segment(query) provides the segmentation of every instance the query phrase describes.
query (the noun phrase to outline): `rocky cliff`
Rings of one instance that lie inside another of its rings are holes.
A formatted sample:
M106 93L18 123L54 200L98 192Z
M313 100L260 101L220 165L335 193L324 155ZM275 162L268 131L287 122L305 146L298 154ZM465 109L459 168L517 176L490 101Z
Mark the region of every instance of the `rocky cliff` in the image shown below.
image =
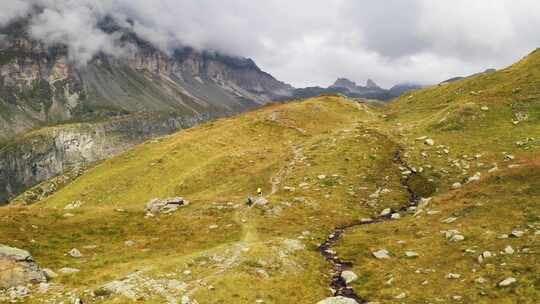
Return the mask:
M119 55L99 54L84 64L71 60L68 48L60 44L50 45L34 39L28 33L28 19L22 18L0 29L0 140L4 142L0 155L0 203L43 180L63 172L66 168L109 157L147 139L167 134L210 118L230 115L255 108L277 99L284 100L291 96L293 88L264 72L250 59L233 57L210 51L199 51L189 47L183 47L167 53L140 38L128 28L118 26L112 18L105 18L100 25L102 31L116 34L125 52ZM46 129L22 135L40 128Z
M15 195L40 182L73 168L84 166L93 162L111 157L125 150L134 145L152 138L169 134L179 129L190 127L209 118L209 116L187 116L183 117L163 114L137 114L117 118L97 123L81 123L45 128L29 133L6 146L0 150L0 204L5 202Z

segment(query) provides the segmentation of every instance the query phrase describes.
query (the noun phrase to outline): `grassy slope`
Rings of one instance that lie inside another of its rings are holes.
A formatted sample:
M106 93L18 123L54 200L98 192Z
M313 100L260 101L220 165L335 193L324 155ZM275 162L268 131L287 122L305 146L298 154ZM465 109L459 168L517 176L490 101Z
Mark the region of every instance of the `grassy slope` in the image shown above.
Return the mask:
M536 52L521 62L503 71L415 92L382 109L367 108L338 97L327 96L283 105L276 105L229 119L223 119L138 146L116 158L103 162L46 200L31 206L11 206L0 210L0 242L30 250L43 266L55 269L67 266L81 268L76 276L62 276L56 280L75 294L83 294L83 288L95 289L105 283L142 269L152 277L171 277L186 282L188 294L202 303L252 303L259 298L269 303L313 303L329 295L329 267L314 248L336 227L362 217L374 216L386 207L399 207L407 201L407 194L400 182L400 170L391 160L399 146L405 148L405 161L422 171L438 188L431 204L417 217L407 214L400 220L356 228L347 232L337 249L339 255L354 262L354 271L362 277L353 285L362 297L387 303L425 303L454 301L488 303L538 303L538 236L533 234L539 229L539 185L540 85L540 54ZM172 215L145 219L142 208L150 198L183 195L194 203ZM243 200L260 186L271 203L266 207L246 208ZM439 230L457 229L466 236L464 242L452 243L445 240ZM453 192L448 189L453 182L462 181L477 172L482 172L482 179ZM374 260L370 251L385 247L394 255L389 261ZM74 200L81 200L84 206L73 211L74 217L65 218L63 207ZM516 277L518 284L502 290L495 285L507 276ZM480 265L475 261L478 254L486 249L498 255ZM513 229L526 231L522 238L496 239L499 234L508 233ZM286 246L288 238L300 240L307 250L295 251ZM64 254L73 247L81 249L85 257L76 260ZM435 140L435 146L427 146L414 138L427 135ZM377 200L367 198L379 188L391 189ZM517 251L512 255L499 255L499 251L509 244ZM404 250L418 251L418 259L403 259ZM462 274L458 281L444 278L449 272ZM440 221L451 216L458 217L451 225ZM488 281L480 285L472 283L480 275ZM163 298L154 294L147 301L162 302ZM511 121L526 114L528 119L516 124ZM503 152L515 155L515 160L504 160ZM105 302L124 302L123 298L105 298ZM128 248L123 243L135 239L136 245ZM296 187L294 192L284 191L283 186ZM401 292L407 293L404 299L393 299ZM97 249L84 249L84 245L95 245ZM487 173L494 165L500 170ZM522 146L515 143L529 139ZM208 229L216 223L219 229Z
M385 303L421 303L442 302L485 303L538 303L540 299L540 281L538 275L538 235L533 234L540 229L540 174L539 151L540 141L540 52L536 51L518 63L502 71L423 90L404 96L385 109L384 120L375 127L386 130L407 149L406 160L411 166L424 169L423 173L437 185L438 191L431 205L417 217L407 216L402 220L380 225L363 226L346 235L340 245L338 252L354 262L356 272L363 275L354 287L367 298ZM466 237L465 241L457 243L447 241L440 230L457 229ZM448 190L454 182L464 182L478 171L483 175L479 183L468 184L456 191ZM384 247L394 255L389 261L382 261L372 258L371 252ZM501 234L508 234L514 229L527 231L522 238L498 239ZM507 288L500 288L496 285L510 275L518 280L517 285ZM498 255L480 265L475 259L485 250ZM403 254L408 250L420 253L420 258L407 260ZM428 146L416 138L424 136L434 139L436 145ZM512 255L499 254L508 244L517 252ZM528 114L527 120L514 124L518 113ZM459 273L461 279L451 280L446 278L448 273ZM457 221L449 224L440 221L451 217L458 217ZM474 282L479 276L488 280L483 285ZM403 299L394 298L404 292L407 297ZM427 211L441 212L427 216ZM514 156L513 160L504 157L508 154ZM488 173L494 166L499 170Z
M55 269L68 266L80 268L81 272L74 276L63 276L56 281L70 288L97 288L107 282L142 268L158 276L166 271L173 272L175 277L189 284L190 294L201 303L252 302L260 298L269 303L312 303L328 295L328 266L314 249L334 226L377 213L385 204L372 207L365 205L363 198L383 185L394 189L386 203L397 205L405 196L405 191L400 188L397 168L391 162L396 146L384 137L364 129L376 117L369 109L336 97L323 97L304 102L273 106L232 119L224 119L180 132L174 135L138 146L120 156L100 164L75 181L44 201L28 207L14 206L1 209L0 242L29 249L43 266ZM172 215L145 219L143 209L146 202L155 197L166 197L182 195L194 203ZM248 193L254 193L257 187L262 187L271 203L268 208L245 208L244 201ZM302 240L309 250L289 252L283 240L301 237L306 230L311 233ZM65 218L63 207L74 200L81 200L84 206L73 211L74 217ZM65 255L72 248L80 248L84 255L83 259L75 259ZM216 287L213 291L198 286L197 279ZM217 262L210 258L215 255L233 259L228 262ZM125 240L135 240L137 245L126 250ZM297 187L293 193L282 190L285 185ZM182 275L186 268L192 269L192 276ZM95 250L83 249L87 245L99 245ZM302 181L310 185L303 190L298 186ZM261 269L270 275L267 279L261 278ZM220 229L208 229L213 224L219 225ZM316 176L326 174L327 179L321 180ZM252 288L238 288L249 284Z

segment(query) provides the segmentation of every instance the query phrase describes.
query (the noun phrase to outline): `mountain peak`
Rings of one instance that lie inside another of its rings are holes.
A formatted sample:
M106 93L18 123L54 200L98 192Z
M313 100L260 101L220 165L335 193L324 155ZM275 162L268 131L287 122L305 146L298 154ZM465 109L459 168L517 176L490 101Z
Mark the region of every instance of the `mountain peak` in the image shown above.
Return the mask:
M369 88L380 88L372 79L368 79L366 82L366 87Z

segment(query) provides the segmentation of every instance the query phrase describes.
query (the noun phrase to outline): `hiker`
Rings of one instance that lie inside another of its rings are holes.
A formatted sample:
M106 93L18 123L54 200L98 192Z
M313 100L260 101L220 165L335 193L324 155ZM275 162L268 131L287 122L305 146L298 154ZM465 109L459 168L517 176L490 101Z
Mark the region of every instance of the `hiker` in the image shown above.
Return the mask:
M248 195L247 201L247 205L250 207L252 206L254 202L253 203L253 199L251 195Z
M257 195L261 197L262 195L262 189L261 188L257 188Z

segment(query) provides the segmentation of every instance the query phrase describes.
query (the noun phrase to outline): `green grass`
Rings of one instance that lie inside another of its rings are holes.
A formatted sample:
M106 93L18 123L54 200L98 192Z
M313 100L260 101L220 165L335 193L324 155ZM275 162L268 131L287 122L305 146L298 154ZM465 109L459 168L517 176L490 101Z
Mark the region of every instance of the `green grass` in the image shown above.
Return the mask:
M260 299L267 303L314 303L330 295L330 268L316 248L337 227L367 217L376 217L384 208L398 209L408 203L408 191L402 184L400 167L394 161L395 151L402 150L403 161L420 172L407 182L414 192L433 199L416 217L409 211L399 220L357 227L346 232L335 249L341 258L353 262L353 270L361 277L352 285L362 298L383 303L538 303L538 236L534 233L540 229L539 202L540 172L538 135L540 131L540 54L535 53L515 65L502 71L413 92L382 108L357 103L338 96L326 96L280 105L273 105L232 118L218 120L137 146L119 156L98 164L48 198L31 206L11 206L0 209L0 242L30 250L42 266L55 269L68 266L80 268L80 273L54 280L88 300L82 289L99 290L102 285L140 270L153 279L174 278L187 283L186 293L200 303L252 303ZM193 202L172 215L145 218L143 208L149 199L182 196ZM246 197L261 187L269 205L246 208ZM461 242L449 242L439 231L457 228L466 238ZM370 252L382 248L389 250L392 256L389 260L375 260ZM66 218L64 206L77 199L83 203L81 208L71 211L75 216ZM515 277L518 283L508 288L498 288L496 284L509 275ZM527 231L523 237L502 239L496 237L515 229ZM64 254L74 247L82 250L84 257L78 261ZM479 265L477 255L487 250L498 255ZM98 299L106 303L130 302L115 294ZM143 301L151 303L164 302L163 297L154 293ZM516 251L512 256L498 253L510 244ZM430 147L417 137L433 138L436 144ZM476 172L482 173L479 182L466 183ZM465 183L458 191L449 189L455 181ZM418 252L418 258L405 258L406 250ZM295 250L290 247L295 239L305 249ZM446 279L447 273L460 273L460 279ZM511 121L526 114L528 118L516 124ZM125 240L135 240L135 245L129 248L124 245ZM51 295L37 295L31 302L45 299ZM487 280L483 285L473 282L480 276ZM450 217L457 217L454 223L441 222ZM404 299L394 299L401 292L407 293ZM97 245L96 249L85 249L85 245ZM385 188L378 197L372 194Z

